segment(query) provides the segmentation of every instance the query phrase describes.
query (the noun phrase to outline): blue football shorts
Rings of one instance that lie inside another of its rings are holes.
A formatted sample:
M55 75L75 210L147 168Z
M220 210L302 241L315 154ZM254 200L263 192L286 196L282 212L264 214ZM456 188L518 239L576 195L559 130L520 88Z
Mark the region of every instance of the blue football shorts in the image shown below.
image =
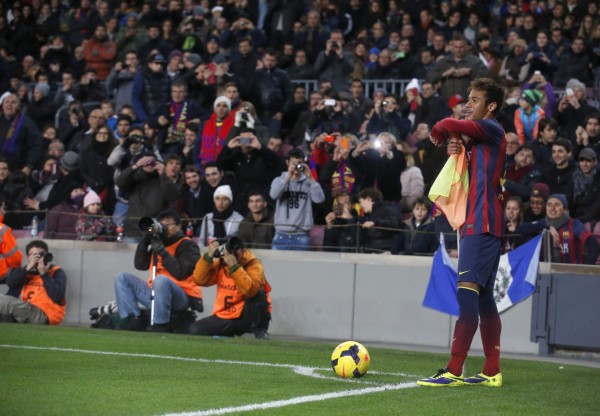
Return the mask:
M493 288L498 267L502 248L502 239L498 237L487 234L478 234L480 235L464 236L460 241L459 250L458 273L458 282L474 282L483 288Z

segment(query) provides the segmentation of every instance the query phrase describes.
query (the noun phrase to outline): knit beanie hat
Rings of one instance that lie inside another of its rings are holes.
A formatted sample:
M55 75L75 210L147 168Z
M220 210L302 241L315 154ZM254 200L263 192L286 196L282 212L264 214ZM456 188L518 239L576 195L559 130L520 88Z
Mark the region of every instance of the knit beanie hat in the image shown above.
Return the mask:
M231 112L231 101L228 97L224 96L220 96L215 99L213 107L215 108L220 102L225 102Z
M542 95L538 90L534 89L527 89L529 90L524 90L520 98L524 100L530 104L531 106L535 106L540 100L542 97Z
M566 195L561 193L556 193L549 196L548 200L554 198L554 199L558 199L562 204L565 210L568 209L568 203Z
M230 201L233 201L233 197L231 187L228 185L223 185L218 187L217 187L213 195L213 200L216 200L217 195L218 196L223 196L227 197Z
M43 97L46 97L48 94L50 90L50 86L48 84L44 83L37 83L34 89L35 89L39 90L42 94Z
M87 193L84 198L83 207L86 208L90 205L96 203L97 203L101 204L101 200L97 193L94 191L90 189Z

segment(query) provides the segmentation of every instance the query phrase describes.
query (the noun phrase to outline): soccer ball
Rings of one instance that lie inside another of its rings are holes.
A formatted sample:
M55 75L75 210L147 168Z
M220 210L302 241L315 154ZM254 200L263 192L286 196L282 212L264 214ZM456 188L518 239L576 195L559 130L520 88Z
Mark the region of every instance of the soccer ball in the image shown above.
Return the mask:
M340 377L345 378L357 378L363 376L369 368L371 359L367 349L360 343L353 341L346 341L339 344L334 350L331 356L331 363L333 371Z

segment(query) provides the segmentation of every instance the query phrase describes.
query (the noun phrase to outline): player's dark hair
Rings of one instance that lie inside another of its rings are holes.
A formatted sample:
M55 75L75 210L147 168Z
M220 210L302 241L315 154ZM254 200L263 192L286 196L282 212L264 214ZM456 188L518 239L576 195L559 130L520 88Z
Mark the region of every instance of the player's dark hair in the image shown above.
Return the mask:
M502 107L504 100L504 91L501 85L494 80L490 78L478 78L471 81L469 88L469 93L473 90L477 90L484 91L486 100L485 105L488 105L492 103L496 103L496 107L492 113L495 117L498 114Z

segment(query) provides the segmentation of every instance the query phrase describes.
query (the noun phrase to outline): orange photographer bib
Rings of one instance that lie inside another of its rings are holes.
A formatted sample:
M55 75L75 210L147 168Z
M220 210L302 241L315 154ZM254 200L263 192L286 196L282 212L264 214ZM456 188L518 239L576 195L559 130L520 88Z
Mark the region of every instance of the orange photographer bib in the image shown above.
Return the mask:
M30 279L23 287L21 294L21 299L26 302L30 303L40 309L46 314L51 325L57 325L61 323L65 315L66 302L64 296L58 304L53 301L48 295L44 287L41 275L37 274ZM48 272L48 273L52 279L56 271L61 268L58 266L52 266Z

